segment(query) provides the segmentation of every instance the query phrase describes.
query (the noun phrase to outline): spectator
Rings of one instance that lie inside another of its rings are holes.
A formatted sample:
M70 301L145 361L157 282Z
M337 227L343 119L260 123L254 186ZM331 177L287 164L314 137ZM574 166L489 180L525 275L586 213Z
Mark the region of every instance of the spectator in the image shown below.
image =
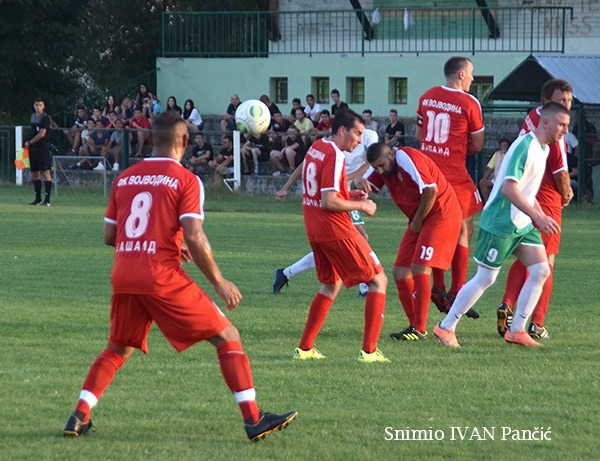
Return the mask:
M241 149L241 155L243 163L243 170L244 174L250 174L251 170L249 166L249 160L252 156L254 175L259 175L259 162L268 160L271 148L268 135L264 133L258 136L248 135L246 141Z
M114 110L110 110L107 116L108 117L108 121L105 126L107 128L112 131L116 129L117 128L116 123L119 119L118 118L117 112Z
M194 101L188 98L185 102L182 117L185 121L187 125L190 132L202 131L204 123L198 110L194 105Z
M309 145L311 142L312 134L314 131L314 126L311 120L307 117L302 109L297 109L295 114L296 116L296 120L294 123L294 125L298 130L302 136L302 139L305 145Z
M209 161L208 166L215 172L215 182L220 183L223 177L233 173L233 137L229 134L225 134L222 139L222 148L213 160Z
M325 137L331 134L332 126L332 119L330 113L327 109L323 109L321 113L321 119L316 126L316 139L320 138Z
M119 164L122 151L123 141L123 129L124 125L123 120L117 119L115 123L115 130L111 133L108 145L103 150L102 154L107 160L113 164L112 171L119 171Z
M95 120L95 129L90 134L87 147L90 151L90 155L95 156L101 155L101 156L105 157L110 141L111 132L105 128L105 126L101 119L99 120ZM94 169L96 171L102 171L106 168L103 162L99 162Z
M405 145L404 138L405 132L405 128L398 118L397 110L391 108L389 115L390 122L387 126L385 130L385 142L387 146L394 147L399 147Z
M136 107L141 107L143 104L144 99L149 98L149 94L150 90L146 83L140 83L139 88L139 90L137 94L134 102Z
M270 100L269 96L264 94L259 98L261 102L263 102L268 108L272 119L274 115L274 114L278 112L280 112L280 110L276 104Z
M88 157L91 155L96 155L96 146L93 139L91 137L95 130L96 122L93 118L89 118L86 123L86 128L81 133L81 145L77 154L81 157ZM88 159L82 159L70 166L70 169L75 170L83 169L86 170L92 170L92 165ZM101 148L101 145L98 149L98 156Z
M307 117L310 118L314 125L318 124L321 118L322 107L317 103L315 102L315 98L313 94L308 94L306 97L306 101L307 105L305 106L304 111Z
M105 105L102 111L102 115L105 117L109 117L109 113L114 110L118 115L120 111L120 107L115 98L113 95L109 95L107 98Z
M134 111L134 115L130 122L130 138L132 145L137 145L137 151L134 157L144 157L143 150L144 146L151 143L151 124L148 118L142 115L142 108L136 107Z
M121 119L123 120L125 126L128 127L130 122L134 115L134 105L132 99L127 96L122 99L121 115Z
M100 121L104 124L102 125L106 126L108 122L108 118L102 115L102 111L100 107L101 106L94 106L91 118L95 121L101 120Z
M174 96L170 96L167 101L167 105L166 109L167 111L171 110L175 110L176 111L181 115L182 115L182 108L177 105L177 101L175 97Z
M293 98L292 103L292 108L290 114L289 119L292 123L296 121L296 112L299 108L300 109L304 112L304 108L301 104L301 102L300 98Z
M220 128L222 132L231 131L236 130L235 114L237 107L242 103L238 95L234 93L231 95L230 101L231 101L227 108L226 112L223 118L220 123Z
M277 150L281 151L285 145L283 143L291 123L289 120L284 118L280 111L274 114L273 120L272 120L269 133L269 142L271 146L271 150Z
M279 176L287 171L293 171L303 160L307 149L296 126L291 125L288 130L288 134L284 141L284 146L281 151L275 150L271 150L270 155L271 159L276 169L274 176ZM283 159L287 160L289 170L287 170Z
M335 116L337 110L339 110L343 108L347 108L349 107L347 103L343 102L341 99L339 90L335 89L333 89L330 94L331 94L331 99L332 99L334 103L331 107L331 116Z
M213 148L205 139L203 133L197 133L194 138L194 144L190 156L185 160L184 165L192 172L198 175L205 173L209 170L209 162L213 160L214 156L213 152Z
M488 163L484 175L479 183L482 200L485 203L493 186L496 175L500 168L503 159L510 145L510 141L506 138L500 138L499 145L500 149L493 154Z
M86 109L84 105L78 105L76 111L77 109L77 116L71 129L69 130L64 130L64 134L71 145L70 155L78 156L78 151L80 147L82 142L81 137L82 131L86 128L88 119Z
M376 121L372 119L372 110L368 109L366 109L362 112L363 118L365 121L365 128L376 132L377 134L379 131L379 125Z

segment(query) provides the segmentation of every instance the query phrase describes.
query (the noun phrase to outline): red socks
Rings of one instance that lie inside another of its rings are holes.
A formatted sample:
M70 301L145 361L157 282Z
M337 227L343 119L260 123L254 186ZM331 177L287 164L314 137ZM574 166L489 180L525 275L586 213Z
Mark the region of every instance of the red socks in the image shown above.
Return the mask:
M413 302L414 322L411 324L419 331L425 333L426 329L428 312L431 294L431 283L429 274L422 273L413 274L415 295Z
M457 245L451 265L452 273L452 279L450 293L454 296L456 296L458 292L466 282L468 268L469 248L465 246Z
M370 353L375 352L383 321L383 317L385 308L386 295L385 293L373 292L369 291L367 295L365 303L364 318L363 351Z
M239 406L245 421L255 424L259 419L259 415L260 411L255 400L255 393L249 360L242 347L241 343L237 341L227 341L217 346L217 353L223 377L228 387L234 395Z
M503 297L502 302L508 304L512 310L513 309L522 287L525 282L527 274L526 267L517 259L512 265L508 273L507 278L505 291Z
M398 296L401 304L408 319L409 325L414 326L414 314L413 299L414 283L413 278L406 278L408 279L394 280L397 287L398 292Z
M329 310L334 301L320 293L317 293L312 302L310 307L306 324L300 343L298 347L303 350L308 350L313 348L315 340L327 316Z
M445 271L442 270L437 268L432 268L433 284L434 287L439 290L444 292L446 291L445 278L444 280Z
M531 317L531 321L536 324L540 326L544 325L545 318L549 305L549 303L553 286L553 267L554 266L550 265L550 274L546 280L543 286L541 295Z

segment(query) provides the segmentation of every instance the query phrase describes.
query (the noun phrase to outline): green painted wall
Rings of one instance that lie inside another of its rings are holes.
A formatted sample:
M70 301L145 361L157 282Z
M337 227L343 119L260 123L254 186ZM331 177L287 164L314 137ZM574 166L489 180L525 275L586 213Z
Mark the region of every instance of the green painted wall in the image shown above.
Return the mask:
M315 91L311 86L311 77L330 77L330 89L339 88L343 100L348 102L348 90L346 82L347 77L365 77L365 104L350 104L357 112L369 107L376 116L386 116L392 106L397 109L401 117L413 116L420 96L426 90L432 86L444 83L443 65L452 54L426 54L417 56L369 55L362 57L358 55L318 55L313 57L302 55L278 55L268 58L207 59L195 58L175 59L157 58L157 93L164 106L168 96L174 95L182 107L185 99L192 98L202 114L224 114L231 94L238 93L242 100L257 98L264 92L274 98L269 87L270 77L288 77L288 104L278 104L284 113L290 113L292 97L299 97L304 101L307 94ZM468 57L474 62L476 76L493 76L495 85L499 82L526 57L528 53L516 54L496 54L486 53ZM389 103L389 77L408 77L408 104L393 106Z

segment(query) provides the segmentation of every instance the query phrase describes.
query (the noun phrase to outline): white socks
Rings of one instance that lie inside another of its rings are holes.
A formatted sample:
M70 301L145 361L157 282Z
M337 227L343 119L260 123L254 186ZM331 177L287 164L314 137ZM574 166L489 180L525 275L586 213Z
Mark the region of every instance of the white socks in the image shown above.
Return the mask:
M287 267L283 271L284 275L289 279L290 279L301 273L316 268L313 251L305 256L295 263Z

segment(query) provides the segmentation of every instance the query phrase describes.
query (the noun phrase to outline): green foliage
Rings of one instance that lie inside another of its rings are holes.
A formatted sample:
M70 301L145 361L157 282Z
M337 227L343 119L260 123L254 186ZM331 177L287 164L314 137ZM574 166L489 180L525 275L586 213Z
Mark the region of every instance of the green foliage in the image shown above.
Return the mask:
M238 410L221 377L215 352L209 344L199 344L177 355L155 327L151 331L148 357L137 352L118 374L93 413L98 432L84 439L63 439L60 434L91 363L105 345L108 329L112 250L102 244L101 232L105 201L100 190L79 190L77 196L63 187L52 208L25 206L32 197L31 189L0 185L0 263L2 332L0 339L0 416L3 426L0 448L3 459L177 460L208 459L372 460L412 459L467 460L500 459L596 460L600 406L598 373L597 262L600 258L596 229L600 213L598 207L570 207L565 211L563 244L556 265L554 292L547 321L551 337L539 351L506 345L495 331L495 309L502 291L507 267L477 305L482 318L459 323L460 350L449 350L433 337L418 344L391 341L387 335L406 326L391 279L380 346L392 363L367 365L356 360L362 337L364 300L356 297L357 289L342 290L316 342L328 359L318 363L295 363L290 355L299 340L308 307L319 285L313 271L294 278L278 297L270 294L273 270L295 261L308 251L298 198L279 203L269 198L239 195L208 188L205 227L223 274L238 285L244 297L239 309L227 315L241 332L243 344L251 359L259 403L269 411L300 410L299 419L283 432L274 434L259 444L251 444L245 437ZM392 203L380 200L377 214L367 222L371 243L386 268L391 267L406 221ZM447 434L444 441L385 441L387 426L397 429L442 429ZM551 428L552 442L500 441L502 425L520 429ZM449 440L451 426L496 427L496 440ZM212 297L214 292L194 266L185 266ZM432 307L429 316L429 332L442 316Z

